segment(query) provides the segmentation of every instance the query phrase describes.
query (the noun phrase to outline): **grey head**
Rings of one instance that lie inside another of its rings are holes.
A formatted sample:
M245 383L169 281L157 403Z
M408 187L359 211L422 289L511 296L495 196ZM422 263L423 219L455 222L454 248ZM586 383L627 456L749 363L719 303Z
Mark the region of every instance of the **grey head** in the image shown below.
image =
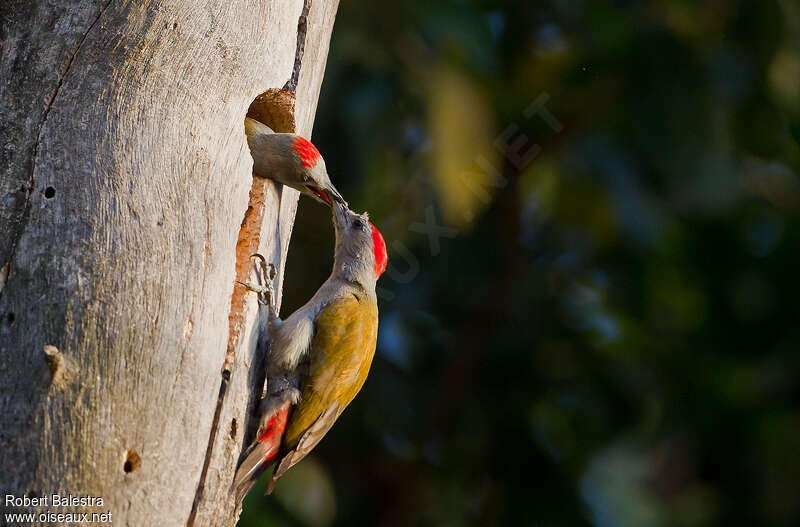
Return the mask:
M334 275L350 282L356 283L368 290L374 291L376 281L385 270L387 262L386 246L383 237L376 227L370 222L368 213L358 214L352 211L344 205L336 202L332 207L332 219L336 236L336 241L334 261Z

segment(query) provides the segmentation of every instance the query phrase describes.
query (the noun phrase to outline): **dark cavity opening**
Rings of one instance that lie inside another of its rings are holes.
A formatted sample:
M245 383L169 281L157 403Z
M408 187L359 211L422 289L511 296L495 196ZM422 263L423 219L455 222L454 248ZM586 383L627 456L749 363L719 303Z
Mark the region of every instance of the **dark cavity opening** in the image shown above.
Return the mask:
M138 469L141 464L141 457L135 451L131 450L127 450L125 459L123 467L125 473L130 473Z

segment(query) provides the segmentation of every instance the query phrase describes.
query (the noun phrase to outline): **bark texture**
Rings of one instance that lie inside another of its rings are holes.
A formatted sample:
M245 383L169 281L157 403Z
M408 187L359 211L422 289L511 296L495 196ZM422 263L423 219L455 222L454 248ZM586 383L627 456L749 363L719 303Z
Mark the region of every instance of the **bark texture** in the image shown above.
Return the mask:
M276 110L286 127L310 135L338 0L60 0L37 0L3 5L0 67L0 391L0 491L18 496L65 494L103 497L104 506L78 508L85 513L112 511L115 525L234 525L237 511L230 485L245 438L252 387L260 377L250 369L255 355L257 311L255 296L234 291L234 280L249 274L249 253L257 250L277 264L280 284L298 193L254 178L242 120L256 96L270 88L296 87L295 101L283 91L276 95ZM271 97L266 97L250 111L273 112ZM27 511L67 512L50 507L22 508Z

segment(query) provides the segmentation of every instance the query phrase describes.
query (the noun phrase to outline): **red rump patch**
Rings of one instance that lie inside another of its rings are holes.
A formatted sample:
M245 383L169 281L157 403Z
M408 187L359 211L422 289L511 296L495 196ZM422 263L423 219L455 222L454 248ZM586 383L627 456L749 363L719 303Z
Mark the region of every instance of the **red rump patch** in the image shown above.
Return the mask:
M281 407L269 418L263 431L257 440L260 443L264 443L269 447L262 462L270 462L277 456L282 438L284 432L288 421L289 404L287 403Z
M388 261L388 256L384 239L382 235L374 225L370 222L370 226L372 230L373 249L375 258L374 271L377 278L385 271Z
M303 166L310 168L316 165L321 156L319 152L311 142L300 136L295 136L292 145L295 152L302 161Z

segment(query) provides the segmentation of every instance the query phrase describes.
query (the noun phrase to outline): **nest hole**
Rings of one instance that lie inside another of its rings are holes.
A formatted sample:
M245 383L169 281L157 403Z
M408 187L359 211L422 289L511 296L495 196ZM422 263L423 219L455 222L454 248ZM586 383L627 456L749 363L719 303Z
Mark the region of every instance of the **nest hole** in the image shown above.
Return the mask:
M276 89L270 89L256 97L252 102L248 109L246 116L262 123L268 126L274 131L280 133L295 133L295 127L296 125L294 117L295 101L295 94L289 91Z
M126 451L125 458L123 465L123 469L125 473L130 473L136 470L140 467L141 463L141 458L138 453L130 449Z
M44 197L47 199L51 199L55 196L56 192L54 188L55 187L49 186L44 190Z

